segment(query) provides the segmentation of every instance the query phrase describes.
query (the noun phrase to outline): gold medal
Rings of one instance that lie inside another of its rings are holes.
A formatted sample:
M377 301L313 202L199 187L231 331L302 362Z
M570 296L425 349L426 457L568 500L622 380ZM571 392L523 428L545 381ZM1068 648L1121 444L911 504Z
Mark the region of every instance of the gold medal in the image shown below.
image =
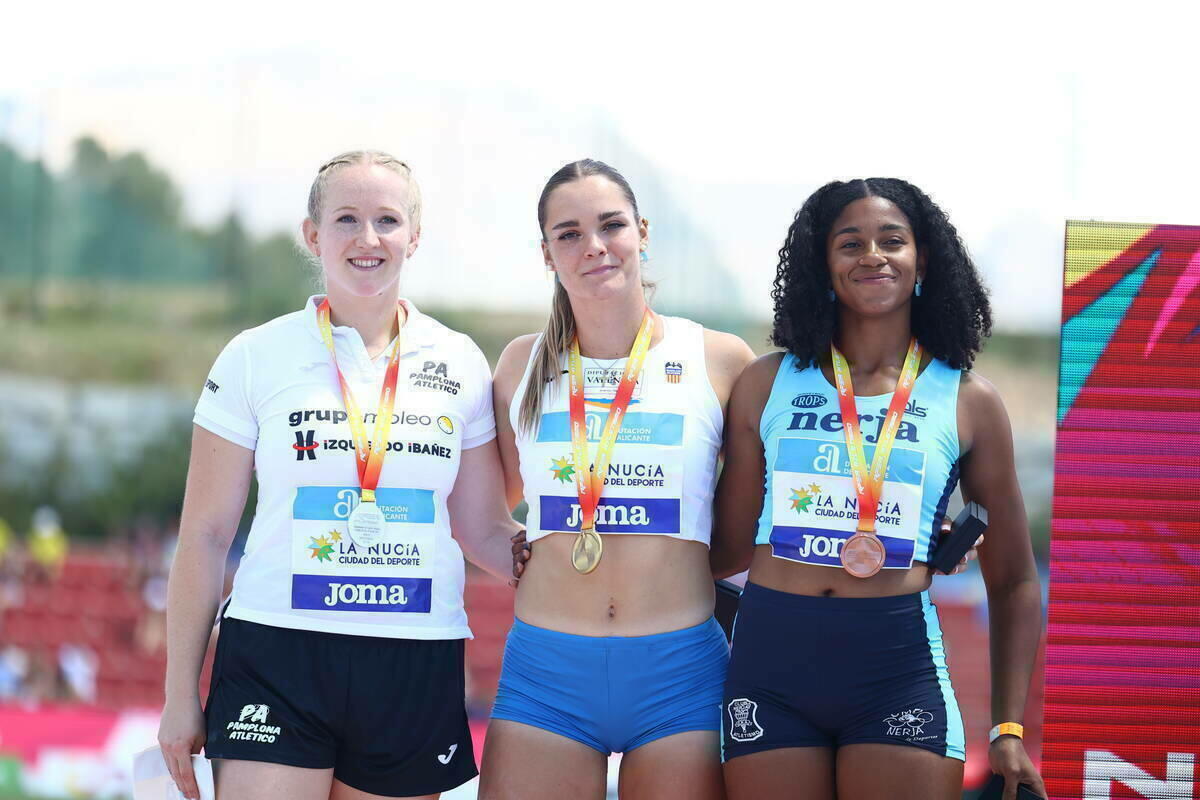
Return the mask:
M571 558L574 567L580 574L587 574L595 570L601 560L603 548L601 536L592 528L585 528L579 532L573 546Z
M588 457L588 430L585 407L584 376L578 338L573 341L568 352L569 396L569 415L576 490L581 514L579 532L573 546L571 560L574 567L580 574L588 574L596 568L602 556L603 547L601 538L596 529L596 513L604 487L604 481L616 442L651 340L654 328L654 317L648 307L644 312L642 321L600 435L594 464Z

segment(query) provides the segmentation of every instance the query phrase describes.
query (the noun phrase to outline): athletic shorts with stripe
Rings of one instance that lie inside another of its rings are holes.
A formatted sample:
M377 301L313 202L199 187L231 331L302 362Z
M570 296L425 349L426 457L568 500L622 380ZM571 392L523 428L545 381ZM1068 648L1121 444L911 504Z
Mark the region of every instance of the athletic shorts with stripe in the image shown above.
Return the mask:
M965 761L963 725L949 677L937 612L926 593L877 598L816 597L790 594L748 583L743 593L735 625L722 719L722 760L762 751L793 747L836 747L859 743L879 743L920 748Z

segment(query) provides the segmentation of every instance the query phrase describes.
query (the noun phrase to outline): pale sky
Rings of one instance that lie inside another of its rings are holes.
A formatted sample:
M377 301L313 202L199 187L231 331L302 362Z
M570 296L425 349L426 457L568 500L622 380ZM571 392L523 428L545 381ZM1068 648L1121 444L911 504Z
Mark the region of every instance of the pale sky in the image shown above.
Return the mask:
M1064 220L1070 218L1200 224L1196 35L1197 12L1172 5L873 3L695 5L559 3L298 6L213 2L189 11L149 2L99 5L66 14L59 5L6 11L0 59L0 137L61 167L76 136L90 132L112 151L143 150L181 186L192 219L214 221L235 204L257 232L295 229L315 166L335 152L362 146L389 150L413 162L426 198L424 239L405 289L415 300L540 309L547 295L538 255L534 203L544 179L565 161L594 154L626 172L662 245L657 266L664 296L766 316L777 251L794 212L812 190L829 179L885 175L907 178L923 188L949 212L990 285L1000 327L1049 329L1058 324Z

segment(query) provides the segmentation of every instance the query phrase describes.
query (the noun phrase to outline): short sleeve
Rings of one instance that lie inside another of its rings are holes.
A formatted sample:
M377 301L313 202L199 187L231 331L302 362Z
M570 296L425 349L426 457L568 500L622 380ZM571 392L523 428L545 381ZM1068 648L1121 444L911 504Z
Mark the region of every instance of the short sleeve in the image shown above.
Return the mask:
M254 450L258 436L258 425L250 399L250 368L246 342L243 335L239 335L229 342L216 360L206 380L195 409L194 422L201 427L247 449Z
M496 430L493 406L491 369L486 358L475 343L468 340L465 348L468 367L468 379L463 385L467 390L467 403L463 413L467 423L462 442L462 449L466 450L485 444L496 436Z

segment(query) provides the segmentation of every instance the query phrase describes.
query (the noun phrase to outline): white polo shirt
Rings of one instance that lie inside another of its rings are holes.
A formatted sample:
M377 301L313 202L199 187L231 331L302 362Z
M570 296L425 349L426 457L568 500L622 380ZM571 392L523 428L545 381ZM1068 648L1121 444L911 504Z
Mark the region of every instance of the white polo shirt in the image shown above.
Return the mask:
M302 309L235 336L216 360L196 407L194 423L253 452L259 491L255 515L226 615L273 626L339 633L414 639L470 638L463 602L464 564L460 546L452 539L445 502L456 482L461 452L486 443L495 436L490 369L485 357L469 337L447 328L403 300L409 315L401 333L403 350L389 445L377 491L377 501L389 523L387 539L366 549L352 543L346 519L358 502L359 488L352 437L336 372L318 329L315 309L322 296L313 296ZM356 329L336 326L332 329L339 364L365 417L367 436L371 436L390 348L372 361Z

